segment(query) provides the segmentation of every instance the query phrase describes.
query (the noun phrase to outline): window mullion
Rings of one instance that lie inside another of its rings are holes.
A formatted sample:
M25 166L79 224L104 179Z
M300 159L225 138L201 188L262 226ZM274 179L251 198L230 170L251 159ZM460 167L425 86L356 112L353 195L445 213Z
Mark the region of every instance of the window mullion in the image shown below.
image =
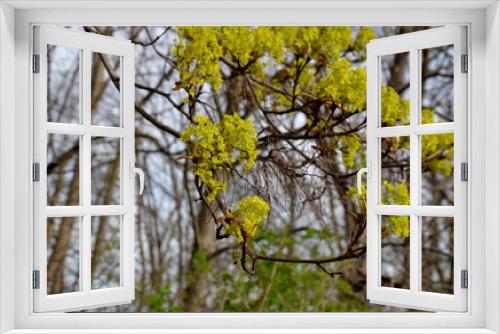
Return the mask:
M420 98L419 93L420 89L419 60L418 49L410 49L410 124L412 131L410 134L410 204L412 211L410 218L410 289L413 293L419 290L421 277L420 272L420 253L419 218L416 214L413 209L420 204L420 140L418 135L415 130L419 123Z
M81 264L82 268L81 273L81 281L83 285L83 291L90 293L91 287L91 218L90 214L91 198L91 136L90 132L91 118L91 51L88 49L84 49L82 59L82 83L81 87L82 123L87 132L83 135L82 156L82 164L83 206L85 210L83 217L81 239L82 248L81 259Z

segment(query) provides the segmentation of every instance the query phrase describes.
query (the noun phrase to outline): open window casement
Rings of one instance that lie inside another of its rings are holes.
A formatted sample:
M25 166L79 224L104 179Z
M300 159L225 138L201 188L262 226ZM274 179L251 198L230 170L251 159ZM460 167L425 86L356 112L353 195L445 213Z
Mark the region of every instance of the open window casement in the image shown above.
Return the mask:
M467 68L466 27L444 27L373 40L368 44L367 75L367 173L367 296L371 303L435 311L467 311L467 306L467 181L466 113L467 109ZM432 88L438 84L430 78L434 62L448 62L449 73L439 73L448 79L447 86L452 85L450 91ZM448 268L429 270L425 266L429 251L453 258ZM436 272L448 277L448 281L452 281L452 290L429 289L427 282L444 278L436 276ZM429 94L436 94L432 100L448 101L445 107L439 105L432 110L428 109ZM440 191L447 192L447 197L437 202L433 200ZM441 226L448 226L452 231L441 237L436 237L442 230ZM428 240L434 236L439 240L429 246ZM436 57L427 57L432 52L440 55ZM433 179L427 176L429 172L434 174ZM396 283L392 278L398 276Z
M35 312L54 311L73 311L129 303L134 299L134 201L135 197L134 174L139 173L142 191L143 173L135 167L134 134L134 47L130 41L91 33L73 31L55 27L36 27L34 31L33 63L34 97L34 217L33 284ZM99 161L111 161L114 170L112 186L103 191L102 183L106 181L94 159L99 156L107 158ZM104 256L113 259L114 266L108 266L109 273L107 281L97 280L95 261ZM103 94L105 89L116 96L115 101L101 100L97 106L94 102L96 94ZM72 77L57 77L58 69L70 67L76 68ZM56 187L67 189L67 196L63 199L52 196ZM97 238L109 238L100 249L96 249ZM68 276L78 277L78 282L68 282ZM58 108L59 119L54 117L53 108ZM69 272L78 274L65 276ZM66 159L72 153L73 159Z

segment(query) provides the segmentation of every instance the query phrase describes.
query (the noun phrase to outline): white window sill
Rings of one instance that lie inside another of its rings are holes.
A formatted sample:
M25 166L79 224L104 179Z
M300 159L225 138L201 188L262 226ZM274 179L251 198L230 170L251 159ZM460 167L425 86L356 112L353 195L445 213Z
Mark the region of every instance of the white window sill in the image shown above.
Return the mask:
M342 334L398 334L400 333L413 334L495 334L495 332L490 330L481 328L459 329L393 329L300 329L236 329L208 329L204 330L196 329L139 329L131 330L101 329L88 329L84 330L80 329L22 329L8 331L4 334Z

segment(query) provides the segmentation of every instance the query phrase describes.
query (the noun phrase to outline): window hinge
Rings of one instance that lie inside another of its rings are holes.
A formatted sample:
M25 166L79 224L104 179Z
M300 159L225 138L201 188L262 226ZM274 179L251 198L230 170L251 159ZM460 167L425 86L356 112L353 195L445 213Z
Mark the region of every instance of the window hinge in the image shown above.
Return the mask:
M464 162L462 163L461 164L461 181L468 181L468 163Z
M35 289L40 289L40 271L38 270L33 270L32 275L32 288Z
M461 72L464 73L468 73L468 55L464 54L465 55L461 55Z
M33 163L32 174L32 179L35 183L36 182L40 181L40 164L38 163Z
M463 289L467 289L468 287L468 271L466 270L461 270L461 288Z
M33 73L39 73L40 71L40 56L35 54L32 59L32 69Z

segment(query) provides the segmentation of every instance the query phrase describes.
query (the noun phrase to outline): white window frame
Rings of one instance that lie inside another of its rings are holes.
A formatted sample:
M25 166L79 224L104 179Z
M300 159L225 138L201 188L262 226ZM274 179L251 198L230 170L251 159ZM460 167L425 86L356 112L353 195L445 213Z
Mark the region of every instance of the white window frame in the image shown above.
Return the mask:
M38 26L34 28L33 45L33 53L39 56L39 73L33 74L34 100L33 108L34 162L39 164L39 180L33 184L34 207L33 232L34 249L33 268L39 272L39 288L34 289L34 312L85 310L90 308L129 303L134 299L135 289L134 223L135 217L134 169L135 165L135 119L134 115L135 75L135 51L131 42L127 40L84 32L72 31L61 27L45 26ZM79 124L47 122L47 79L48 75L47 60L47 45L78 49L79 59ZM56 217L74 217L79 220L77 225L79 240L79 291L50 295L47 291L47 220ZM79 135L80 204L73 206L47 206L47 139L49 134L72 135ZM91 73L93 52L116 56L120 58L120 87L119 126L115 127L93 125L91 118ZM91 266L92 239L91 218L97 216L119 216L120 286L110 288L92 289ZM120 203L115 205L91 205L91 152L92 148L91 140L94 136L119 139L120 176L119 174Z
M415 0L395 1L290 1L286 3L279 0L230 2L214 1L210 3L191 0L162 2L156 1L49 1L7 0L0 3L0 274L0 333L64 333L117 333L116 329L127 329L127 333L162 332L178 332L176 328L191 328L190 333L252 332L335 333L500 333L500 226L500 180L499 176L500 118L497 111L500 107L500 10L496 1L419 1ZM471 261L467 313L416 313L350 313L321 314L313 313L283 314L93 314L33 313L31 281L32 203L26 200L32 195L31 168L32 147L31 90L31 31L34 24L145 25L234 25L401 25L467 24L470 28L469 42L471 55L468 131L471 135L469 143L470 180L468 187L470 198L468 205L469 224L468 257Z
M439 310L463 312L467 310L467 290L462 285L462 271L467 271L467 181L462 179L461 163L467 163L467 79L468 73L463 73L462 68L468 65L462 56L467 54L467 30L465 26L448 26L379 39L370 42L367 47L367 162L368 168L367 191L367 298L374 303L430 310ZM421 94L422 90L421 71L421 50L448 45L453 45L453 121L428 124L421 124ZM422 234L421 217L448 217L453 219L453 294L446 294L422 291L421 277L422 255ZM454 134L454 160L453 190L454 206L433 206L421 204L422 175L421 170L421 135ZM410 121L408 125L381 127L381 57L406 52L409 58L410 84ZM409 252L409 289L401 289L381 286L382 254L381 250L382 234L382 216L409 216L410 241ZM400 136L407 137L410 141L409 155L410 167L409 191L410 201L409 205L382 205L381 139Z

